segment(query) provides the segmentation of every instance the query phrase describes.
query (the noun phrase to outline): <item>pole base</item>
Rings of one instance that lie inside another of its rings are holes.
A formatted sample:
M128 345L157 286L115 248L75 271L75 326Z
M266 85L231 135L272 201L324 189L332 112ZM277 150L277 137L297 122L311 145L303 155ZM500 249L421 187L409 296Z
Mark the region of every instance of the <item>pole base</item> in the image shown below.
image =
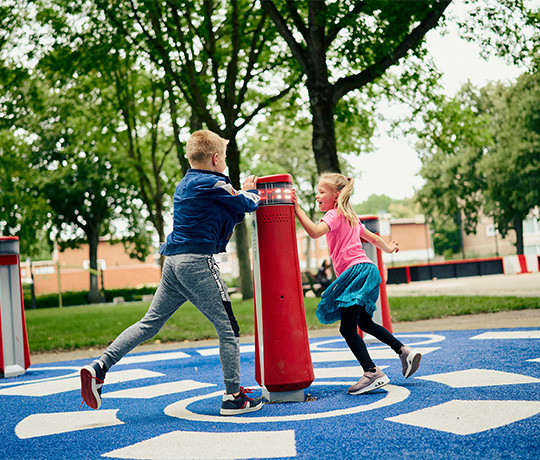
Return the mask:
M304 389L299 390L279 392L274 392L268 391L265 387L262 390L262 396L272 403L289 402L305 402Z
M12 377L21 375L25 373L25 369L22 367L18 365L7 365L4 370L3 377Z

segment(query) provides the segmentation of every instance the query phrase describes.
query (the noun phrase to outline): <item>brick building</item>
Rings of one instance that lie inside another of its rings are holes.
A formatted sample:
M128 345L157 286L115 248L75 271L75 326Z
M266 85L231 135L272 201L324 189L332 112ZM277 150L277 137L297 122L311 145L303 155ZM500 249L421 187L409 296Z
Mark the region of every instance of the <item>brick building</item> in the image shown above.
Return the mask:
M32 262L32 270L36 295L59 292L59 285L63 292L70 291L81 291L89 289L89 274L88 245L84 244L78 249L68 249L62 252L55 250L52 261ZM105 288L119 288L158 285L161 275L159 260L153 255L149 256L144 262L130 258L122 243L112 244L108 241L100 241L98 247L98 266L103 272L103 283ZM30 265L29 261L21 261L21 276L28 281L31 276ZM60 271L60 278L58 274L58 267Z

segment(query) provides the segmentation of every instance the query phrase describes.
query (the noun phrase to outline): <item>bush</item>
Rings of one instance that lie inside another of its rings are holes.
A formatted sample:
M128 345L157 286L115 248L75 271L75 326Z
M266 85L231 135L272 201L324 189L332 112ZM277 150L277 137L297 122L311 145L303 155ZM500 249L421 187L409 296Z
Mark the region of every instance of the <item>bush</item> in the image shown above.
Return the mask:
M138 301L142 300L143 295L154 294L156 290L156 287L147 286L149 287L114 289L106 290L103 302L112 302L113 298L118 297L123 297L127 302L132 301ZM68 291L62 293L62 306L71 306L88 305L88 291ZM36 297L36 308L50 308L59 306L59 298L57 293L47 294ZM23 297L25 309L31 309L32 305L31 292L24 292Z

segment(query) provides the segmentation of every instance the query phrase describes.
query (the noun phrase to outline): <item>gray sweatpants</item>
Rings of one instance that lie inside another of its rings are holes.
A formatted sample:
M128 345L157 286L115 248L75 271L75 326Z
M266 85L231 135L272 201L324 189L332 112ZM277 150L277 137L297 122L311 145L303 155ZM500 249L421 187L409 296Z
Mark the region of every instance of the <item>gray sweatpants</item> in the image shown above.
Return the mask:
M146 315L138 322L126 329L105 351L100 359L106 371L139 344L155 336L177 309L188 300L213 324L219 338L220 357L226 393L237 393L240 388L239 328L233 313L225 282L221 279L219 270L212 255L188 254L166 256L163 268L161 281Z

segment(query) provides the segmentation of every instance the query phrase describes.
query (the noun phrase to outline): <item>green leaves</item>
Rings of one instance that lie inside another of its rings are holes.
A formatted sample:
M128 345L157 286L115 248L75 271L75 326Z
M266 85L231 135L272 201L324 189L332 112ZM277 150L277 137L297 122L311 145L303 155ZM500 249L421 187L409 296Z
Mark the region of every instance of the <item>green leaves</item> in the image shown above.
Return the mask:
M540 133L537 108L540 104L540 75L524 74L514 86L507 87L501 84L492 83L478 90L466 84L456 97L442 102L435 110L428 112L424 129L419 133L423 164L421 173L427 182L417 196L424 210L433 216L443 215L452 220L459 214L463 215L465 228L469 233L475 230L478 217L481 213L493 215L499 231L504 235L511 229L517 230L517 253L523 253L523 239L521 223L533 208L540 204Z

